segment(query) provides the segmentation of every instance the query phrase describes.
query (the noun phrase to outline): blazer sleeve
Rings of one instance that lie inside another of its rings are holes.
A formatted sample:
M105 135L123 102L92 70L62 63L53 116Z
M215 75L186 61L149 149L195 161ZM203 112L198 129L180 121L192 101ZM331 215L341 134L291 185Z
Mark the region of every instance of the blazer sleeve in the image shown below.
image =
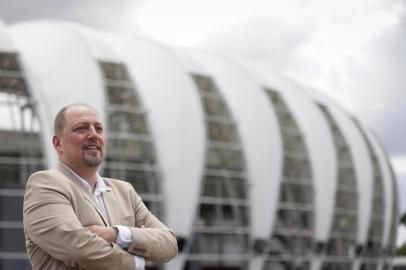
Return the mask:
M174 232L171 230L155 217L147 208L140 197L136 192L133 187L129 184L131 192L135 222L135 227L130 227L132 234L132 241L128 248L129 252L142 256L147 260L157 263L163 263L169 261L177 255L178 251L177 241ZM146 227L140 228L143 224Z
M73 209L68 186L57 179L57 173L39 172L30 177L27 183L24 199L24 229L26 236L30 239L41 249L55 259L61 261L68 266L77 266L81 269L95 270L110 269L135 269L134 260L133 255L123 250L115 244L108 243L82 226Z

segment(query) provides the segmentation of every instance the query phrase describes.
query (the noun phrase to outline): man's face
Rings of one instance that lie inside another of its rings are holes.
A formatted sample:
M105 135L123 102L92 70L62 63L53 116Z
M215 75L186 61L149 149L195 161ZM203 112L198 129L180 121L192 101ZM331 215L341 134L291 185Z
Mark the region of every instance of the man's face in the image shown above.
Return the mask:
M73 169L81 169L87 167L98 167L103 159L105 147L104 142L104 137L103 126L96 111L90 108L83 106L75 106L66 110L65 115L66 124L61 135L56 135L54 138L54 145L58 153L60 160Z

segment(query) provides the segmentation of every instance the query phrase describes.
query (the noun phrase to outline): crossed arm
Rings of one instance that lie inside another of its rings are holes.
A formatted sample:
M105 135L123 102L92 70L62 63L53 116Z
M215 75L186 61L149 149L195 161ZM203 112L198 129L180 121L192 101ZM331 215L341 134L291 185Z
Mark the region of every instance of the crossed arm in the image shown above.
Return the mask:
M117 241L118 234L114 228L112 227L106 227L98 225L92 225L87 228L93 233L104 239L106 241L110 243L116 243Z
M134 191L134 206L144 206L137 210L138 217L133 227L128 228L132 231L133 240L130 245L127 252L114 243L114 236L111 239L112 228L105 228L107 235L100 237L82 225L75 213L71 198L66 186L59 184L55 177L47 173L37 173L30 178L27 184L27 189L24 201L24 228L28 239L34 243L39 249L53 258L62 262L66 265L90 270L95 269L101 270L106 269L135 269L133 254L140 255L150 261L159 262L164 262L174 257L177 252L176 240L172 232L156 219L146 208ZM134 226L141 226L141 222L146 228L137 228ZM166 244L162 247L163 240Z

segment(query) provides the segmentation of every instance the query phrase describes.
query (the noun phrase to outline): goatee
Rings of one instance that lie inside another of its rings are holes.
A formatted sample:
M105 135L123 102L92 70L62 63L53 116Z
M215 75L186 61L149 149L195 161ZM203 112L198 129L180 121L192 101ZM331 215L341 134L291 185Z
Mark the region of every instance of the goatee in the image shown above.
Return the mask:
M83 157L83 160L86 165L90 167L97 167L101 164L102 160L101 158L99 159L100 158L88 157Z

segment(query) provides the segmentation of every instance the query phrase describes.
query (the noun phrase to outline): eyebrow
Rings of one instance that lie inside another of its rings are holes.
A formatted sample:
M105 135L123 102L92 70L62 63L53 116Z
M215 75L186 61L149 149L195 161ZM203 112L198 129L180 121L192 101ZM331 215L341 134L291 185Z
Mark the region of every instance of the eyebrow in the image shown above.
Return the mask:
M79 122L72 125L72 127L74 127L82 125L93 125L91 124L98 126L102 126L104 125L100 122L94 122L82 121L83 122Z

